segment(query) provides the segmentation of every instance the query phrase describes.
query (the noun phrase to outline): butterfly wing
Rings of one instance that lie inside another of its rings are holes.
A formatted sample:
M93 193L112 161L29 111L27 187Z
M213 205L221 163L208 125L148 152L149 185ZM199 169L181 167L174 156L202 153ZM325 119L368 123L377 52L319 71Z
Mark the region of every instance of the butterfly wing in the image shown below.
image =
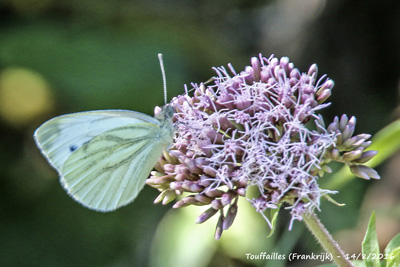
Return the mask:
M162 153L172 140L172 130L161 127L160 121L146 115L137 112L118 110L108 110L104 111L94 111L71 114L57 117L47 122L37 129L35 133L35 140L49 162L59 173L61 183L70 196L88 208L101 211L110 211L127 204L134 200L138 193L142 188L149 173Z

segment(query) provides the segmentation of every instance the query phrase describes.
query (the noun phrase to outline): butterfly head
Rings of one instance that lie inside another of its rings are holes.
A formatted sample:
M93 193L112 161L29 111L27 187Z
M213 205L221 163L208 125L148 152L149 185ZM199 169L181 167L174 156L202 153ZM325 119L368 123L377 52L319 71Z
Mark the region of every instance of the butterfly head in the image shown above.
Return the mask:
M156 113L155 118L160 121L172 120L172 116L173 117L175 112L175 108L172 105L168 104L163 107L162 108L160 112Z

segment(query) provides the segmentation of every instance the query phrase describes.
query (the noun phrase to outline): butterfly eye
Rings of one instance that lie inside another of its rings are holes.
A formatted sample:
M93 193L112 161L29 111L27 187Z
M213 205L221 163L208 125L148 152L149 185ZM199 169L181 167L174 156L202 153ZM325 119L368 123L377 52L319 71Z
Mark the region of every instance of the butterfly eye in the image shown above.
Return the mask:
M69 148L71 152L74 152L78 147L75 145L71 145Z

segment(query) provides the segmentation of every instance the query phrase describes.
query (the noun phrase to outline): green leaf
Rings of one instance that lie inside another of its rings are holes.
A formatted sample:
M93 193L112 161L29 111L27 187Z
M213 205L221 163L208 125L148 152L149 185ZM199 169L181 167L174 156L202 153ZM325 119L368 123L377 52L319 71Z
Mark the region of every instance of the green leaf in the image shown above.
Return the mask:
M379 245L376 231L375 220L375 212L373 211L370 219L366 233L366 234L362 243L362 252L365 256L364 262L367 267L380 267L381 265L379 259Z
M378 132L372 139L372 143L368 150L375 150L379 151L377 155L372 158L366 165L370 167L374 167L378 165L390 156L394 154L395 152L399 150L400 146L400 120L396 120Z
M399 266L400 264L400 257L399 253L400 249L400 234L397 234L389 243L385 249L385 253L387 265L385 266Z
M388 254L387 259L387 263L386 267L396 267L400 266L400 247L395 248L397 249L392 250L390 254Z
M354 266L357 267L366 267L366 266L365 262L360 260L355 260L357 261L351 261Z
M385 254L390 254L391 252L399 247L400 247L400 234L397 234L389 243L385 249Z

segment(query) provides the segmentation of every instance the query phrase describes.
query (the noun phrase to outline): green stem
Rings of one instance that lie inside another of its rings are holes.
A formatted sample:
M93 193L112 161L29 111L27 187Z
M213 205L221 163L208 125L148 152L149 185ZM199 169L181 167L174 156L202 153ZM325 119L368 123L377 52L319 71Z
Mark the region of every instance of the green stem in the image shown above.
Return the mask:
M327 252L331 254L333 260L338 266L343 267L354 267L354 265L348 260L346 258L343 251L341 250L339 246L327 230L314 213L310 213L310 214L303 216L303 220L309 230L315 237L321 245L325 250Z

